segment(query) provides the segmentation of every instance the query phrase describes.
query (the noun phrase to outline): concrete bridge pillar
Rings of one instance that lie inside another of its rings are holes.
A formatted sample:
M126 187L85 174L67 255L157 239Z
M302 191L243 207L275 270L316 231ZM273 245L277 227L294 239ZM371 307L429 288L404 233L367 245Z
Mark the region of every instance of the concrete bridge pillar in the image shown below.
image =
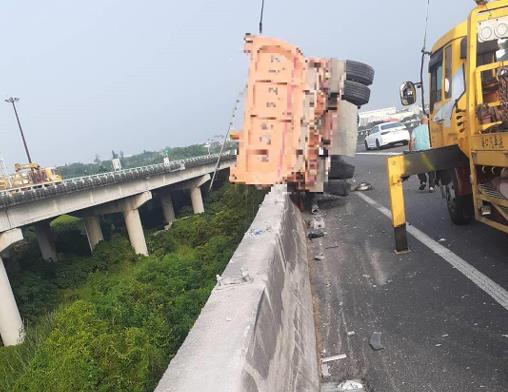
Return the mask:
M172 200L171 195L169 191L165 192L162 192L160 196L161 200L161 204L163 215L165 226L166 230L167 229L171 226L175 219L175 213Z
M100 224L100 217L93 215L85 215L83 218L90 248L92 253L98 243L104 240L102 230Z
M148 251L145 238L141 221L139 213L139 209L128 209L123 211L126 226L131 244L136 253L148 256Z
M42 221L34 224L35 228L37 239L42 256L44 260L49 261L57 261L56 249L53 237L50 226L50 221Z
M3 261L0 256L0 336L4 346L9 346L16 345L23 342L25 336L24 327L16 302ZM18 241L22 240L22 234L20 229L15 229L0 234L0 252L6 250L9 246Z
M190 193L192 205L194 213L195 214L200 214L205 212L204 207L200 186L195 186L190 189Z
M149 200L152 198L151 192L145 192L122 200L120 204L124 217L126 226L131 244L136 253L148 256L148 251L141 221L139 212L139 208Z
M153 197L150 191L148 191L114 202L109 203L93 209L93 215L97 216L121 212L123 214L131 245L136 253L148 256L148 252L142 225L139 213L139 208Z

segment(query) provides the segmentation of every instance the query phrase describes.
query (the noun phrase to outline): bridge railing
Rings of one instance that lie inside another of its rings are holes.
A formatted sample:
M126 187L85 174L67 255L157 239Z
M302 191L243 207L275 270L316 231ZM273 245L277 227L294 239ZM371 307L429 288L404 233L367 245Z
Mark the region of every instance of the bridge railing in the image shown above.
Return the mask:
M15 189L0 191L0 209L3 208L36 200L40 200L58 195L66 194L134 180L151 176L172 173L199 166L216 162L219 158L220 154L210 154L212 155L200 156L179 160L133 168L125 169L119 171L95 174L93 175L64 179L62 182L49 184L35 184L31 186ZM230 161L236 158L233 151L229 151L222 154L221 161Z

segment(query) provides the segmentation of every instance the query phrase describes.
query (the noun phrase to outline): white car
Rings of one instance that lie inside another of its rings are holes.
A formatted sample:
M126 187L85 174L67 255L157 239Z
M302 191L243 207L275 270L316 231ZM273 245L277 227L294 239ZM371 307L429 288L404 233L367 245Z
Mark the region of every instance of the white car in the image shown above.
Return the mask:
M397 122L390 122L377 125L370 130L364 142L365 149L369 150L374 148L379 149L399 143L406 145L409 143L410 138L410 134L404 124Z

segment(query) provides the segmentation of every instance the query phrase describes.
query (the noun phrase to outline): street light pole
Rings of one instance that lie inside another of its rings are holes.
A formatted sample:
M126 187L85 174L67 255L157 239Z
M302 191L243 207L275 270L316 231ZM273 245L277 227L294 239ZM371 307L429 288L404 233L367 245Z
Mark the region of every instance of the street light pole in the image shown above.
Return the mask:
M5 102L10 103L12 104L13 108L19 128L22 139L27 157L30 164L32 163L31 157L28 148L23 131L22 127L16 107L15 102L19 101L19 98L11 97L7 99L5 99Z

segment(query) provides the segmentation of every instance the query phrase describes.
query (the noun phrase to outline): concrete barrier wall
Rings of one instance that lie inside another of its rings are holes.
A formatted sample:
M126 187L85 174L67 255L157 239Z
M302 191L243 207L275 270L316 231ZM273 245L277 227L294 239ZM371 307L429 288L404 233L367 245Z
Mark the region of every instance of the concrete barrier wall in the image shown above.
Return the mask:
M246 234L184 343L172 361L156 389L157 392L238 392L319 391L319 384L316 345L311 294L307 263L307 251L305 230L300 212L294 206L287 195L285 186L275 186L266 197L250 229Z

